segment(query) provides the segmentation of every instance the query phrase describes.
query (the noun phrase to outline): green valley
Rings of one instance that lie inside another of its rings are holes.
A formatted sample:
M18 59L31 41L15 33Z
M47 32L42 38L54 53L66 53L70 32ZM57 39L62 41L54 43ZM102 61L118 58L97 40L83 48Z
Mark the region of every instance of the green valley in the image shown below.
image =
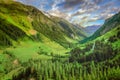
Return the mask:
M51 16L46 16L46 14L38 9L30 5L26 5L22 3L16 1L10 0L0 0L0 80L120 80L120 25L120 12L107 19L103 25L91 36L88 36L86 32L84 31L82 27L79 27L74 24L71 23L63 18L57 17L50 15Z

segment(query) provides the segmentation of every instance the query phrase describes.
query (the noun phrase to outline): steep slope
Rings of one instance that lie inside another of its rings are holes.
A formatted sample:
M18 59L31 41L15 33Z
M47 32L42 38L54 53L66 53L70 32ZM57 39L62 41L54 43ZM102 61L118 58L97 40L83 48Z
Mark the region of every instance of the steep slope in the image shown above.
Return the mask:
M88 52L85 52L88 54L87 59L89 59L89 61L93 59L94 60L100 61L99 60L106 65L108 65L115 66L120 65L119 61L120 63L120 11L119 13L115 15L107 20L106 19L106 23L101 27L103 28L99 28L101 29L97 31L96 34L96 35L100 35L89 39L87 40L91 40L90 39L92 40L88 42L86 43L85 44L86 50L88 50ZM94 37L95 35L95 34L93 35ZM93 58L91 57L94 56ZM94 49L93 47L94 45ZM106 54L106 58L105 56ZM105 32L107 33L104 33ZM98 33L100 34L97 34Z
M73 62L76 61L77 61L86 65L87 64L89 64L89 62L93 61L97 63L97 64L101 64L106 66L109 67L107 66L113 67L120 66L120 13L116 14L116 15L112 17L105 21L107 22L101 27L103 28L99 28L101 29L97 31L99 32L95 32L97 33L92 36L96 35L98 35L94 37L90 37L89 40L88 38L89 42L87 42L86 43L87 39L84 44L80 44L79 47L75 48L74 49L70 51L71 57L70 55L69 61ZM102 33L105 31L107 33ZM91 38L91 42L90 40ZM98 33L100 34L97 34Z
M68 36L74 39L79 39L79 40L83 39L87 37L86 32L84 32L84 31L80 25L77 25L73 24L62 18L57 17L53 16L50 14L46 12L42 11L44 14L54 22L59 24L63 30L63 32L64 30L67 35Z
M120 49L120 24L118 25L113 29L101 36L95 39L96 40L102 40L106 42L112 43L113 47L113 48L117 49L116 48Z
M110 18L106 20L104 24L103 23L103 27L102 25L101 28L96 31L93 35L79 42L84 43L88 41L96 39L98 37L103 35L116 27L120 25L120 12L116 14Z
M54 17L50 17L56 22L54 23L58 23L62 28L68 36L74 39L82 39L86 38L86 34L78 27L77 26L70 23L62 18Z
M1 46L12 45L16 44L17 43L22 40L26 40L26 39L30 40L30 39L34 41L43 41L41 35L43 35L48 38L52 41L54 41L64 46L68 44L70 42L68 41L67 41L66 37L74 40L76 39L69 35L71 35L72 34L77 37L81 37L81 35L77 34L77 33L81 32L76 28L72 29L73 25L72 27L68 27L72 25L71 24L67 22L68 23L62 22L67 26L62 25L58 22L53 19L50 18L44 15L42 12L35 8L31 6L25 5L18 2L15 2L11 0L9 0L3 1L5 0L0 0L0 24L1 22L0 29L0 35L1 39L0 44ZM69 31L71 30L72 31L70 33ZM68 31L67 31L69 29L71 29ZM83 38L85 37L84 35Z
M5 19L1 19L0 17L0 44L3 45L12 45L12 43L11 43L13 40L16 41L19 39L17 38L21 38L25 36L26 36L25 32L21 30L21 29L16 27L15 25L11 24L7 21Z

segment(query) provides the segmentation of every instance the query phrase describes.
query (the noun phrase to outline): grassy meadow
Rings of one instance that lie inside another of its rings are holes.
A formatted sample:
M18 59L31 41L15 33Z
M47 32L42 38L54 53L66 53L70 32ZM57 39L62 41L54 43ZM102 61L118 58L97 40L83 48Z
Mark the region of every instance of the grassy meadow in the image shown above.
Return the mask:
M61 18L55 17L49 17L45 16L43 12L42 12L36 8L29 5L25 5L21 3L17 2L15 2L12 0L0 0L0 80L120 80L120 13L114 16L107 20L103 26L98 30L92 36L88 37L84 31L80 28L76 26Z

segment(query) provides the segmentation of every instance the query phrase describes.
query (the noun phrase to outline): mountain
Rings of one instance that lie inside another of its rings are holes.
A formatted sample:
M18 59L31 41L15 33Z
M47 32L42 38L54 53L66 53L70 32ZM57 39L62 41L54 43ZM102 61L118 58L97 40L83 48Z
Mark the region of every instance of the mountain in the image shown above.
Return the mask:
M95 32L102 26L100 25L91 25L93 26L88 26L84 28L84 29L88 36L90 36L94 34L94 32Z
M85 65L90 64L92 60L93 61L97 63L95 64L99 64L103 66L106 66L106 68L104 67L103 69L109 68L108 67L112 68L113 67L120 66L120 12L116 14L110 18L106 20L103 26L94 33L91 37L85 39L80 43L85 43L83 44L79 44L79 47L73 48L69 53L72 55L69 57L69 61L72 62L76 62L76 61L80 63L83 63ZM119 74L120 72L120 71L118 72ZM116 78L115 80L117 80Z
M71 23L70 23L62 18L52 16L51 19L55 21L55 23L58 23L63 29L68 36L74 39L81 39L79 40L86 38L87 36L85 32L79 27Z
M39 10L31 6L22 4L18 2L14 2L11 0L0 0L0 80L89 80L120 80L120 13L119 13L112 17L107 20L106 21L104 25L94 33L91 37L87 38L86 37L87 36L85 33L84 28L79 25L72 24L65 20L64 19L52 16L47 13L39 11ZM83 44L77 44L79 39L80 40L84 39L85 37L86 39L84 40L93 40Z
M75 40L80 38L82 39L86 37L83 33L81 33L79 29L75 27L70 23L62 19L60 19L56 17L52 18L45 15L47 14L45 14L36 8L28 5L25 5L21 3L12 1L13 0L9 0L3 1L5 0L0 0L0 45L3 46L9 46L17 44L21 42L22 41L28 40L39 41L44 41L44 39L40 36L43 36L49 39L58 43L63 46L66 46L69 42L66 38L72 39Z
M89 41L96 39L96 38L101 36L105 34L115 28L120 25L120 12L116 14L110 18L109 17L106 21L105 19L105 22L93 35L79 42L84 43L86 42Z

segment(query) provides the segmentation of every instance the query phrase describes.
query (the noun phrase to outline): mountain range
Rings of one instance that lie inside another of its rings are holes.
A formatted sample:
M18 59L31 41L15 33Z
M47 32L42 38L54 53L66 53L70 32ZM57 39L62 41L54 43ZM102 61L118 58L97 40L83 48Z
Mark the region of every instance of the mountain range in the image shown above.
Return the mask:
M0 0L0 80L120 80L120 76L119 78L120 72L120 12L105 20L105 23L102 25L94 25L86 27L82 27L79 25L70 23L70 22L62 18L53 16L48 13L41 11L38 9L32 6L23 4L22 3L11 0Z
M114 28L119 27L120 23L119 25L120 21L120 12L118 12L118 13L111 17L106 20L105 21L105 22L94 34L87 38L82 40L81 42L80 40L81 44L83 42L83 43L88 41L96 39L98 37L103 36L101 35L106 35L106 34L114 29ZM113 34L114 34L114 33L113 32Z
M95 31L96 32L101 26L102 25L91 25L93 26L88 26L84 28L84 30L87 34L89 36L93 35Z
M0 19L1 23L0 28L0 36L1 38L0 45L5 46L13 45L18 43L18 41L26 39L30 39L34 41L38 41L43 40L41 37L41 35L46 37L50 39L52 41L54 41L60 44L61 45L66 46L64 45L70 42L65 38L69 38L75 40L82 39L86 37L86 36L80 29L75 27L75 26L63 19L57 17L51 16L53 17L49 17L44 14L36 8L31 6L20 4L22 3L10 1L8 2L4 1L2 2L1 0L0 5ZM14 7L15 6L17 7Z

